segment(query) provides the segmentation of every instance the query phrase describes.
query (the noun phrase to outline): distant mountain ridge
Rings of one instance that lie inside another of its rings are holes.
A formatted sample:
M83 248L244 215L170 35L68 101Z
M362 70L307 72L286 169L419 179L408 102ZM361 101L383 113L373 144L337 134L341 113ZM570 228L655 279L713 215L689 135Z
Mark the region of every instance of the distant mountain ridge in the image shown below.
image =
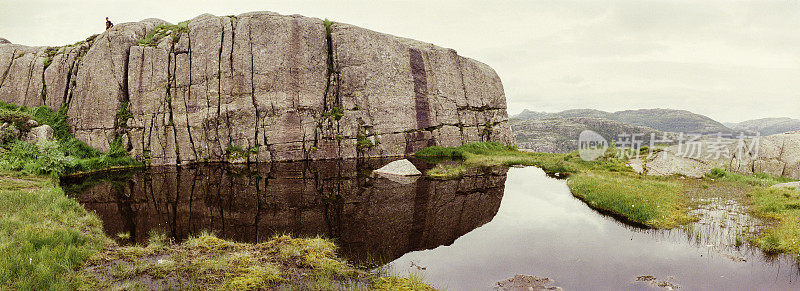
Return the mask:
M555 113L539 112L525 110L513 118L524 119L565 118L600 118L617 121L631 125L648 127L659 131L670 132L701 133L699 134L727 133L734 132L734 130L706 116L690 112L685 110L665 109L648 109L628 110L613 112L609 112L593 109L573 109Z
M784 117L780 118L764 118L745 121L737 123L728 123L725 125L736 131L748 131L757 132L764 136L793 131L800 131L800 119L795 119Z
M567 153L578 149L578 138L580 133L585 130L595 131L609 141L616 140L622 135L639 134L637 140L648 146L651 134L658 138L663 137L663 133L648 127L631 125L618 121L604 118L586 117L570 117L566 118L554 117L524 119L520 118L511 118L510 123L516 139L517 146L539 152Z
M800 120L789 118L765 118L745 121L737 123L720 123L706 116L684 110L664 109L645 109L610 112L593 109L572 109L554 113L525 110L521 113L509 119L518 147L541 152L568 152L577 149L579 133L584 130L592 130L609 140L615 140L620 134L642 134L639 139L644 145L648 144L651 134L662 138L666 132L713 135L719 133L736 135L740 133L750 136L758 134L764 136L793 131L800 131Z

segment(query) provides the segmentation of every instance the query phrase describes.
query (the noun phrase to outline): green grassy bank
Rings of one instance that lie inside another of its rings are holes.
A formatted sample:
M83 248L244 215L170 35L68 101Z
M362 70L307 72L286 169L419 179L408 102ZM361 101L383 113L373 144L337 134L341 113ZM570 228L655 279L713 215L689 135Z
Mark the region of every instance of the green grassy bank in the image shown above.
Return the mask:
M6 173L0 177L0 254L0 289L35 290L60 289L76 289L79 285L76 276L76 270L87 258L103 249L110 241L103 233L100 220L94 215L88 212L74 200L66 197L61 189L48 177L13 177Z

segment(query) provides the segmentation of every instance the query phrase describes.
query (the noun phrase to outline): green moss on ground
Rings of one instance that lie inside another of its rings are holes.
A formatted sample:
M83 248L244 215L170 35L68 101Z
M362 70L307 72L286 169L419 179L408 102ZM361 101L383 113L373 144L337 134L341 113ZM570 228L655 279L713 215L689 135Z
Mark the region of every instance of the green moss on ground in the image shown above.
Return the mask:
M136 287L154 289L231 289L235 290L282 289L350 290L355 289L365 289L372 284L383 282L381 277L358 271L336 256L336 246L329 240L322 238L295 238L285 235L276 236L265 242L256 244L239 243L221 239L206 233L178 244L165 241L163 236L153 232L148 246L133 246L112 248L91 258L89 263L80 272L84 289ZM414 280L414 286L428 286L419 280Z
M151 47L155 47L162 38L166 37L171 36L173 43L177 43L181 36L181 34L189 33L189 27L188 29L189 20L174 24L161 25L157 26L142 39L137 42L139 46Z

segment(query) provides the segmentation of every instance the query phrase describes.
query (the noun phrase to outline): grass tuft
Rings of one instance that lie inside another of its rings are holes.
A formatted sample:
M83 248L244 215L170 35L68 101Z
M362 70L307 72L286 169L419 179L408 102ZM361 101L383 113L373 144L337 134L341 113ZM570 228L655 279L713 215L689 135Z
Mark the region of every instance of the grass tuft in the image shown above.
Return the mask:
M434 179L445 180L459 178L463 176L467 169L467 166L463 164L451 164L439 163L431 169L426 172L428 176Z

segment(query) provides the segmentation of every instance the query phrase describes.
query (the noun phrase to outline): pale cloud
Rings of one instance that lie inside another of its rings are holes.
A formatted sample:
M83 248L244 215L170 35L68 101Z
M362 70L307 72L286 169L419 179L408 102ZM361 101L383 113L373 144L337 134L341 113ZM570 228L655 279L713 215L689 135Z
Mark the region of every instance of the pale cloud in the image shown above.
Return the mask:
M35 45L64 45L102 31L106 15L116 22L136 21L154 16L174 23L205 13L228 15L258 10L267 10L287 14L298 14L354 24L374 30L417 39L456 49L461 54L487 63L496 70L504 82L511 114L524 110L553 111L575 108L594 108L611 111L655 107L691 110L722 121L735 121L764 117L787 116L800 119L800 0L738 2L722 1L265 1L112 1L78 0L66 1L0 0L0 35L16 43Z

